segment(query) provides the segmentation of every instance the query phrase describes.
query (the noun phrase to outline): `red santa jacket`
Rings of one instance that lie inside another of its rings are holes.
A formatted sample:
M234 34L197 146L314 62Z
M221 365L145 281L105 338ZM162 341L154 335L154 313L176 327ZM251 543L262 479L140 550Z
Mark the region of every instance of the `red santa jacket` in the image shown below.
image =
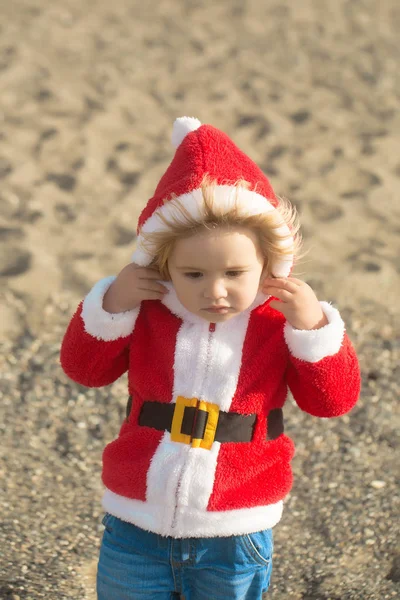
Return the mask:
M101 387L112 383L127 371L131 410L120 429L118 437L104 448L102 480L105 486L102 504L107 512L147 530L166 536L181 537L207 537L245 534L272 527L280 520L283 499L292 487L291 460L294 454L294 443L280 430L279 416L290 389L297 404L304 411L317 417L335 417L348 412L356 403L360 389L360 373L357 358L338 311L326 302L320 302L330 324L318 330L306 331L296 330L287 323L282 315L270 307L266 296L259 294L248 310L223 323L211 324L186 310L179 301L171 283L167 283L169 291L162 301L144 301L137 309L119 314L108 314L102 307L103 296L116 277L108 277L98 282L79 306L70 323L63 339L60 356L62 368L72 380L89 387ZM249 441L218 441L215 431L222 417L241 423L249 418L253 424ZM209 418L203 440L182 433L182 416L186 406L200 407ZM141 423L144 404L151 411L159 408L163 409L174 412L174 424L171 431L158 429Z

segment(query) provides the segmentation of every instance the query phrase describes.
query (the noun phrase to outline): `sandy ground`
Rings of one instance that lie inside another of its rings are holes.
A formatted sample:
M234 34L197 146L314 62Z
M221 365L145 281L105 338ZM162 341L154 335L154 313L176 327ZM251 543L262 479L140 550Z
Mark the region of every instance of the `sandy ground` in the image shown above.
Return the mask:
M400 573L398 478L395 462L399 425L399 399L400 109L400 6L397 0L307 0L223 1L52 0L17 0L0 2L0 335L2 344L0 386L2 438L0 472L3 477L0 576L0 599L93 599L93 575L101 534L101 451L117 434L126 402L126 377L108 388L90 391L69 381L58 365L59 346L66 326L79 301L99 278L119 272L134 250L136 219L173 155L170 139L172 121L187 114L225 130L266 172L278 194L289 197L299 209L308 256L295 272L313 286L319 297L339 306L359 355L363 373L363 394L353 413L341 419L319 421L288 405L286 427L296 443L295 484L275 534L275 559L271 598L309 600L380 599L399 597Z

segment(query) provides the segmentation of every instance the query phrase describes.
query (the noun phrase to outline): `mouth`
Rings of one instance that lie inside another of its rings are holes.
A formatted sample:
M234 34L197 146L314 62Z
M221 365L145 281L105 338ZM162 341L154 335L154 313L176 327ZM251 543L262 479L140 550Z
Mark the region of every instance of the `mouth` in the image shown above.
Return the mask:
M204 310L208 312L215 313L219 313L223 314L228 312L230 309L230 307L225 307L209 307L202 310Z

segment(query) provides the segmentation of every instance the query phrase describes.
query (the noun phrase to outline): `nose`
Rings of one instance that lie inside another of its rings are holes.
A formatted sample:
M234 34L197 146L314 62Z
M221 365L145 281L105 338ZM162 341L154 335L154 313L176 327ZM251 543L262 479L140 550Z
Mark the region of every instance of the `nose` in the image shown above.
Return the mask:
M228 294L226 287L222 279L215 279L209 282L205 285L204 296L206 298L215 301L222 298L226 298Z

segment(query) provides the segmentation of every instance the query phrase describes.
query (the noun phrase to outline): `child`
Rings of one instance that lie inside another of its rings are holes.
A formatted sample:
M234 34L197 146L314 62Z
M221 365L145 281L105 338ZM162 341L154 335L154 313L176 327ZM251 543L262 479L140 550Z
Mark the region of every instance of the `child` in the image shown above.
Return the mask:
M220 131L193 118L176 119L173 131L176 154L139 219L137 248L130 263L115 277L108 277L96 283L74 314L61 345L61 365L68 376L83 385L97 387L109 385L128 370L129 402L118 438L107 445L103 454L104 530L98 566L97 589L99 600L170 599L183 594L186 600L264 599L271 577L273 544L272 529L281 518L283 500L293 485L290 463L294 453L293 441L283 433L282 409L289 389L300 408L313 416L334 417L348 412L356 403L360 389L360 373L357 358L338 311L326 302L319 302L310 286L290 275L299 244L294 208L278 199L262 171Z

